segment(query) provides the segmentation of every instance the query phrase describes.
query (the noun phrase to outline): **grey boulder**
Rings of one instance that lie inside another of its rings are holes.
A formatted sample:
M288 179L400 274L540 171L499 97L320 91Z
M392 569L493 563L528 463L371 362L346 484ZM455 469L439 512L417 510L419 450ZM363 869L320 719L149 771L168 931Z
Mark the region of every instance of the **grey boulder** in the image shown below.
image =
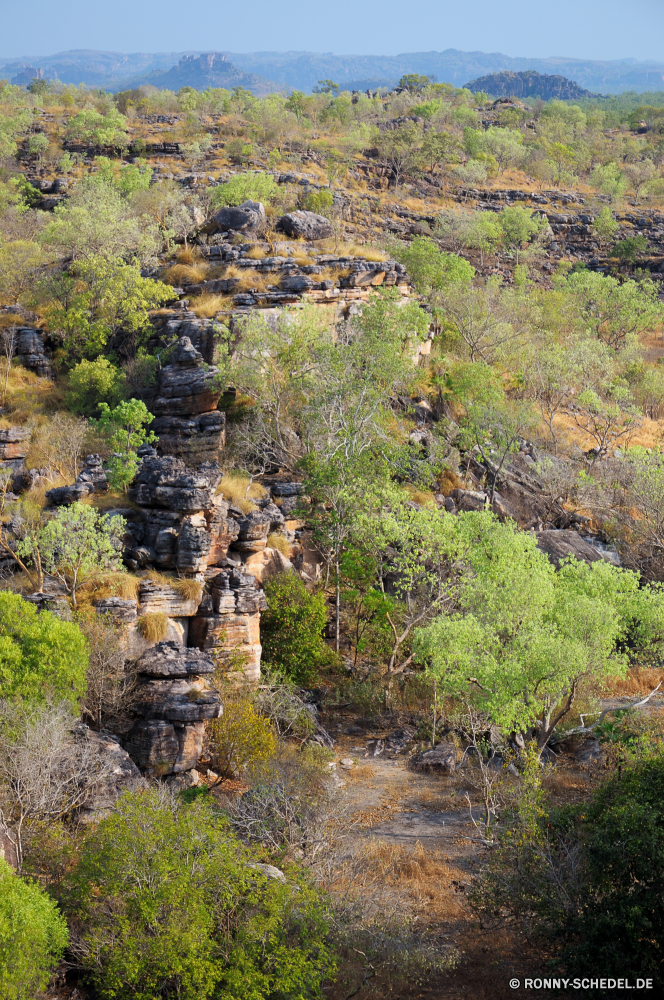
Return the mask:
M324 239L333 235L333 227L327 218L308 211L300 210L282 216L279 221L279 226L284 232L293 237L314 240Z
M213 218L214 227L219 231L260 232L265 228L266 220L266 213L262 203L249 200L238 206L223 207Z

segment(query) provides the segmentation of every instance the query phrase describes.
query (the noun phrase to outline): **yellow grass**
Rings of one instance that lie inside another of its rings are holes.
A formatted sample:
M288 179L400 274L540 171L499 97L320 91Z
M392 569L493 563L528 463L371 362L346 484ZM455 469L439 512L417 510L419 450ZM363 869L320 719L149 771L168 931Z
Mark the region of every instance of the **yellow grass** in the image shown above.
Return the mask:
M269 284L275 283L275 279L274 275L265 275L258 273L253 269L241 268L235 266L231 266L224 272L224 277L228 279L237 279L237 284L233 292L245 292L255 288L258 291L264 291Z
M206 264L201 263L199 264L176 264L167 269L163 276L163 281L174 286L185 284L194 284L202 282L205 278L207 274L208 268Z
M285 536L277 532L273 532L268 536L267 541L268 547L274 548L281 552L286 558L290 558L291 546Z
M155 570L150 570L147 574L147 578L156 584L170 587L178 593L183 599L200 601L202 595L203 587L202 583L196 580L188 578L181 578L162 574Z
M111 597L118 597L126 600L137 599L141 579L128 573L117 572L115 573L102 573L89 579L81 589L79 599L84 595L87 603Z
M151 642L158 642L162 640L166 637L168 630L168 618L163 612L156 612L154 613L149 613L139 617L137 621L137 627L140 635L145 639Z
M199 318L213 318L217 313L230 311L232 308L232 298L229 296L210 294L204 294L197 297L192 297L189 301L190 310L196 313Z
M249 259L258 260L263 259L267 254L261 247L255 246L248 251L246 255Z
M434 495L431 491L418 489L410 484L406 484L404 488L412 501L422 506L435 507Z
M606 689L607 694L618 697L623 696L630 697L645 696L655 689L660 682L664 680L664 670L656 668L631 668L625 677L612 679ZM660 690L664 690L664 683Z
M97 510L101 512L119 508L131 508L137 512L141 511L139 505L129 499L126 494L119 491L110 491L103 494L92 494L85 498L82 502L91 504Z
M245 514L257 509L250 499L267 496L267 490L255 481L249 485L250 481L248 477L236 472L229 472L224 475L215 492L242 509Z
M176 255L176 258L179 264L186 265L190 265L201 262L201 255L198 247L188 247L180 249Z

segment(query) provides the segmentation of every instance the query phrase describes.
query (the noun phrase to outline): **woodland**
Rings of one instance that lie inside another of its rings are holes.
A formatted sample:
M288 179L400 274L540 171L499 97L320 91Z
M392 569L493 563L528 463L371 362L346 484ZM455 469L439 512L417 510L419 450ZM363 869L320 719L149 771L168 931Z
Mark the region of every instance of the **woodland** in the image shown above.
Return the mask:
M310 95L143 87L115 94L36 79L26 87L0 83L0 1000L88 998L92 1000L279 1000L509 996L528 977L554 996L563 979L591 976L579 996L612 996L618 980L662 988L664 908L664 93L544 101L474 92L410 74L394 89L350 93L323 79Z

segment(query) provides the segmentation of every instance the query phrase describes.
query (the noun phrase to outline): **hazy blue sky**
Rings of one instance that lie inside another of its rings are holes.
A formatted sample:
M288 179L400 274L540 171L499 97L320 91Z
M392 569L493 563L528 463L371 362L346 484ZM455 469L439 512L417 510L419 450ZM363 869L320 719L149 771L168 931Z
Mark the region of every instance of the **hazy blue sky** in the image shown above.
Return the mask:
M47 54L76 47L131 52L144 52L221 49L239 52L304 50L342 54L385 54L453 48L538 57L557 55L596 59L636 58L664 61L664 0L558 0L557 4L540 0L464 0L386 0L364 3L348 0L322 4L306 0L109 0L0 0L0 57Z

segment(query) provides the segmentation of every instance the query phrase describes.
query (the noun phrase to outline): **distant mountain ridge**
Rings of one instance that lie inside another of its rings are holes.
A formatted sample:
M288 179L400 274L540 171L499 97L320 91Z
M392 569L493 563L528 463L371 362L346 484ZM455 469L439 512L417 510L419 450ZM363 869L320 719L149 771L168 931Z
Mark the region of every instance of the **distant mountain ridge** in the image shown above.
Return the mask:
M202 91L209 87L230 89L240 86L260 96L283 89L277 84L265 79L260 75L242 72L222 53L214 52L199 55L193 54L183 56L178 63L167 71L155 71L148 76L143 77L141 82L165 89L176 91L186 86Z
M572 100L595 96L589 91L563 76L543 74L533 71L520 72L504 71L475 79L465 85L473 92L483 91L495 97L503 97L512 96L521 98L532 97L539 97L545 100L557 99Z
M532 71L547 75L560 75L593 92L618 93L627 90L664 90L664 62L638 62L632 59L613 61L581 60L562 57L538 58L512 57L499 53L467 52L449 48L442 52L405 53L393 56L357 55L338 55L331 53L287 52L234 53L226 50L203 52L191 50L171 53L119 53L90 50L73 50L49 56L32 56L0 60L0 74L10 79L23 77L34 70L48 79L56 78L68 83L80 83L115 91L145 83L161 86L207 86L210 73L215 78L232 75L216 72L220 65L215 58L223 55L227 64L232 63L237 72L257 78L247 89L261 88L311 91L320 79L331 78L343 88L365 89L363 83L375 87L394 85L403 74L416 73L435 76L439 81L462 86L469 81L497 73ZM215 57L212 68L195 64L195 59ZM199 84L185 82L186 73L199 80Z

